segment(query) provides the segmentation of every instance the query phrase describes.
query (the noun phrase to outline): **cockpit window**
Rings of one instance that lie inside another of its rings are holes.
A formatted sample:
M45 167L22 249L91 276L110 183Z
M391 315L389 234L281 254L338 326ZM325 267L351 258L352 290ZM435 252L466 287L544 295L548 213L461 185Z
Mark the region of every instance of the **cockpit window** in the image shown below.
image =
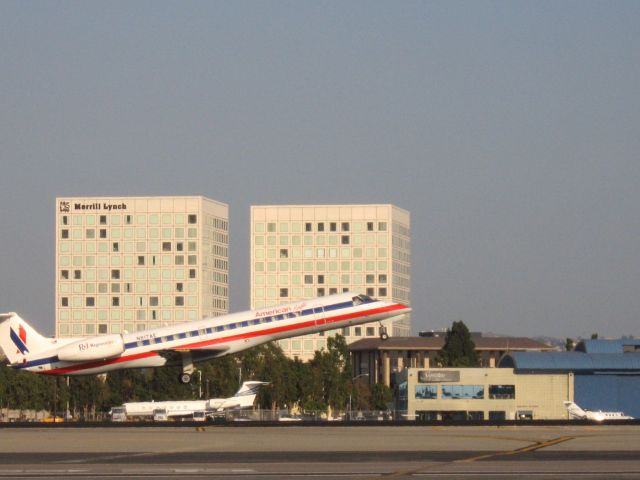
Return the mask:
M358 305L362 304L369 303L376 301L376 300L366 295L362 294L361 294L352 298L354 305Z

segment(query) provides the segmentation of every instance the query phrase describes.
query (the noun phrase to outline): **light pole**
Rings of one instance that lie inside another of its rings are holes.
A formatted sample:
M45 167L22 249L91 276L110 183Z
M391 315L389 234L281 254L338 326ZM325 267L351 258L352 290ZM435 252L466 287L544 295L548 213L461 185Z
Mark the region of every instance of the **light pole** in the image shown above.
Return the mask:
M199 387L199 394L198 398L201 399L202 397L202 374L201 370L197 370L197 372L199 376L198 389Z
M363 373L356 376L351 379L352 387L350 391L349 398L349 404L348 419L351 420L352 418L352 392L355 380L361 377L369 376L369 374L367 373Z

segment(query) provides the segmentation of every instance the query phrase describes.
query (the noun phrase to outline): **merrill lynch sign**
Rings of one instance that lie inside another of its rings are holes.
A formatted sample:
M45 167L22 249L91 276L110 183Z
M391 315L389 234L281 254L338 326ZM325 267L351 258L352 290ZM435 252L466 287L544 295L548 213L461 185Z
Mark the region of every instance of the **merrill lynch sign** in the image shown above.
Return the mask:
M450 382L460 382L460 371L440 371L422 370L418 372L418 383L427 383Z
M72 203L68 201L61 201L59 205L59 209L61 213L70 213L72 209L75 211L87 211L85 210L103 211L126 210L127 206L125 202L118 203L98 202L88 203L84 203L76 202Z

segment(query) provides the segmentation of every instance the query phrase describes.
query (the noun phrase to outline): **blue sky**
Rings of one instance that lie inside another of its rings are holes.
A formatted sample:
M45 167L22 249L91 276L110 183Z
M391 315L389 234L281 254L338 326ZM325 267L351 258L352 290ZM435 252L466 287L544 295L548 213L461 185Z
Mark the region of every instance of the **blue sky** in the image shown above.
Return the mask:
M356 1L121 2L5 1L0 3L0 248L0 311L17 311L47 333L53 333L54 231L55 196L204 195L231 205L231 309L245 309L249 302L249 208L251 204L393 203L412 212L412 231L414 331L448 326L461 319L472 329L515 335L590 336L640 335L640 92L640 2L545 1L360 2Z

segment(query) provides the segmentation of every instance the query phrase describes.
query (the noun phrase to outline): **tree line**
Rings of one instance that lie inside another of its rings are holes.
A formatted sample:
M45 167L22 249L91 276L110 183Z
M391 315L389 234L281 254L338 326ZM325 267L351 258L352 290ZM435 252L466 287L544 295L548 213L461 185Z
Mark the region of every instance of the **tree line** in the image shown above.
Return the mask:
M0 366L0 409L48 411L61 417L68 410L74 419L91 420L102 417L113 406L132 401L146 401L181 400L203 398L222 398L232 396L237 390L242 380L259 380L269 382L259 393L255 403L258 408L277 410L296 406L305 411L345 411L350 398L353 410L386 410L392 399L392 391L384 385L370 385L366 382L354 381L351 375L349 354L344 336L328 337L327 348L316 352L312 361L304 362L286 357L276 342L265 344L240 353L199 364L191 384L185 385L178 381L180 367L121 370L110 372L106 375L72 376L67 377L40 375Z

